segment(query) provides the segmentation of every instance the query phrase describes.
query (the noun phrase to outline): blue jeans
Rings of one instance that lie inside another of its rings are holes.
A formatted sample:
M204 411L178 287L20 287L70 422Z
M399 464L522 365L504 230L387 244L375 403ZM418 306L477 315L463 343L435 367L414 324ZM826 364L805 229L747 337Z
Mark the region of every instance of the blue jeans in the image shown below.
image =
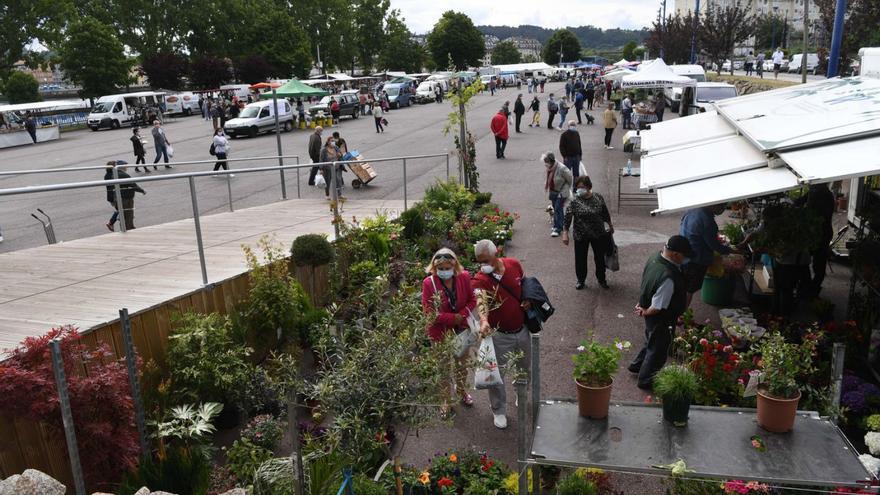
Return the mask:
M553 222L553 230L560 232L562 231L564 223L564 215L565 199L560 194L553 202L554 213Z
M574 184L579 174L579 166L581 159L581 155L574 155L576 156L563 157L563 163L571 170L573 177L572 188L575 188Z
M167 147L160 147L156 146L156 156L154 160L154 164L159 162L161 158L164 158L164 163L169 163L169 159L168 154Z

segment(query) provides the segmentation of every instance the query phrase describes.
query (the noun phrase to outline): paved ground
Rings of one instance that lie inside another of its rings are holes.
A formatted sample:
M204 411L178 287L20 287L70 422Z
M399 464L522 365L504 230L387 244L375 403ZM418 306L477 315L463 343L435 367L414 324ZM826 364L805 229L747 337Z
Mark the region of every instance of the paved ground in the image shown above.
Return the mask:
M782 80L796 82L801 82L803 76L799 73L794 73L780 72L778 76L778 80ZM808 73L807 78L807 82L819 81L826 78L823 74L815 75ZM764 80L774 80L774 75L772 71L764 71L763 76ZM745 71L741 70L734 70L733 73L736 76L745 76ZM730 75L730 72L724 71L721 75ZM752 77L757 77L756 73L753 71ZM711 74L716 74L716 71L711 71Z

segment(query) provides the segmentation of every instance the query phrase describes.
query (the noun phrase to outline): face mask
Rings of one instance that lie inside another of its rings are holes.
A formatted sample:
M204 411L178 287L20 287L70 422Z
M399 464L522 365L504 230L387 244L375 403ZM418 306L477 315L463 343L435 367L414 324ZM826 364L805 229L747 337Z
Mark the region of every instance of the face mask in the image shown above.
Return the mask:
M453 269L449 269L447 270L439 270L438 269L437 274L440 279L445 280L452 278L454 274L454 270Z
M573 131L577 130L575 126L571 126L567 128L569 129L567 130Z
M493 273L495 269L493 265L485 264L481 264L480 268L481 272L488 275L489 274Z
M588 190L585 188L577 188L576 190L576 194L579 196L583 196L587 194Z
M551 162L552 163L546 163L545 161L545 165L547 169L552 169L555 164Z

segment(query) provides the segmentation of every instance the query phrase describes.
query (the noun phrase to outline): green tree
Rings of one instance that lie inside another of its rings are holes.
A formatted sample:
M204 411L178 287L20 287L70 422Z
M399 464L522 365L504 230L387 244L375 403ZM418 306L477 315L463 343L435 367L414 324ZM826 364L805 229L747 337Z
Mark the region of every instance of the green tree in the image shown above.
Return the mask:
M41 100L38 89L39 84L35 77L29 73L14 70L6 80L3 86L3 92L11 104L35 102Z
M466 14L450 11L445 12L427 36L428 49L434 61L439 64L450 57L456 69L465 70L470 66L478 66L485 53L485 46L483 36Z
M753 33L754 17L749 11L750 0L744 3L740 0L736 0L734 4L721 7L711 3L701 20L701 26L697 35L701 51L707 55L711 61L717 65L719 75L721 67L725 59L731 58L734 46L746 40Z
M858 50L862 47L880 45L880 31L877 27L880 23L880 3L875 0L848 0L846 9L843 38L841 45L841 52L839 70L842 74L848 70L849 62L858 56ZM830 37L832 33L836 2L835 0L814 0L820 15L818 22L821 31L826 34L824 38L830 46ZM827 67L827 48L820 45L818 49L823 67Z
M425 49L412 39L412 34L406 25L398 10L393 10L387 15L385 31L385 44L378 57L376 67L381 70L402 70L406 72L420 72L425 63L426 55Z
M654 21L648 37L645 42L652 56L659 56L662 50L664 61L669 64L683 64L689 62L691 37L694 27L694 16L690 11L683 16L679 14L667 17L665 25L661 24L660 18Z
M385 33L383 29L383 21L389 9L389 0L357 0L354 5L354 17L355 43L357 50L357 56L363 70L367 72L374 66L376 58L381 51L386 41Z
M188 68L189 62L187 58L180 54L168 52L160 52L154 54L143 56L140 68L140 73L146 76L152 88L160 88L176 90L182 88L182 79L188 72Z
M25 47L35 39L39 39L46 43L57 40L60 30L61 23L68 11L68 5L67 0L4 0L0 7L0 80L5 79L10 73L15 63L24 57Z
M61 45L59 51L62 66L68 79L82 88L80 92L83 97L90 98L114 93L118 87L127 85L130 81L129 72L132 66L131 61L126 58L123 45L117 38L112 28L93 18L83 17L72 20L66 31L67 38Z
M500 65L501 64L513 64L520 63L521 59L521 54L514 44L510 41L505 40L496 44L491 54L491 58L492 64Z
M190 82L195 88L204 89L214 89L232 80L232 74L231 65L228 59L208 55L194 58L191 64Z
M206 0L195 0L195 6L190 2L143 0L69 0L74 3L76 12L82 17L91 17L112 28L119 40L133 52L143 57L159 53L179 52L183 50L185 41L184 35L190 23L210 10L202 10L206 6L198 4ZM211 0L211 9L219 9L226 8L215 0Z
M578 60L580 56L581 46L580 42L576 35L571 31L567 29L559 29L553 33L549 40L545 43L542 54L544 62L552 65L557 64L561 61L566 62L572 62Z
M262 55L256 54L242 57L236 60L234 64L234 69L235 77L237 81L247 82L251 84L264 81L272 76L273 70L271 66Z
M291 16L307 34L311 43L310 54L314 60L318 61L317 54L320 50L320 59L324 66L325 71L329 72L336 67L350 67L356 55L353 32L355 27L350 3L346 0L297 0L288 3L288 10Z
M635 53L634 53L637 47L637 43L634 41L629 41L624 45L623 50L623 58L631 61L636 59Z
M775 50L776 46L783 46L784 32L791 27L787 20L782 16L773 13L769 13L756 18L754 30L755 42L755 47L756 51L770 51Z

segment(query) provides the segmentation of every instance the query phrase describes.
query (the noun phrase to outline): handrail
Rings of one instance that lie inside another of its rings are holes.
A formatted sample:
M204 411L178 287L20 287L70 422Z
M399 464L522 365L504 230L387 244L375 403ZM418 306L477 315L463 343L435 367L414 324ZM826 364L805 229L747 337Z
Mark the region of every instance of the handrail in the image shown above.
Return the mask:
M229 158L221 160L215 159L208 160L188 161L148 164L137 164L127 163L126 166L134 166L139 167L166 165L186 165L209 164L214 164L218 161L232 162L264 160L283 158L301 159L299 155L284 155L280 156L266 156L233 158ZM55 173L61 173L105 169L108 165L96 165L94 166L64 167L53 169L44 169L22 170L4 171L0 172L0 176L21 175Z

